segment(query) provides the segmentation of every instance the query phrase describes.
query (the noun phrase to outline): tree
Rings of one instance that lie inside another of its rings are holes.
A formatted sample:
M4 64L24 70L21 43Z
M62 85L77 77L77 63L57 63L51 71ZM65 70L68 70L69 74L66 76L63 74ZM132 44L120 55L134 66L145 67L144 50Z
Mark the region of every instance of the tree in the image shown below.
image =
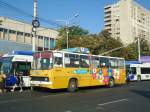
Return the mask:
M78 46L78 41L76 41L79 40L80 38L79 37L81 36L88 35L88 31L81 28L82 27L77 26L73 26L71 27L70 27L66 29L65 27L61 28L57 31L59 31L59 39L57 41L56 48L58 49L62 49L66 48L67 45L66 30L70 31L69 32L68 38L69 36L68 40L70 41L68 41L69 45L69 47L75 47L73 46L77 44ZM76 40L75 40L72 42L72 39L76 39L78 39Z
M77 26L73 26L70 30L69 37L69 47L85 47L90 49L91 53L97 55L102 54L106 52L108 53L104 55L106 56L121 57L122 57L126 59L127 60L137 60L138 58L138 52L137 45L138 47L137 41L136 41L132 43L125 47L119 38L116 39L111 37L109 32L106 30L104 30L98 34L89 34L88 31L81 28ZM66 41L65 28L61 28L63 29L60 29L60 33L59 35L60 37L57 42L57 48L60 49L66 48ZM150 55L150 47L147 41L143 39L142 38L140 42L141 44L141 55L147 56L145 55ZM114 51L112 50L115 49ZM74 30L71 30L72 29ZM117 48L119 49L116 49ZM109 51L111 52L108 52Z

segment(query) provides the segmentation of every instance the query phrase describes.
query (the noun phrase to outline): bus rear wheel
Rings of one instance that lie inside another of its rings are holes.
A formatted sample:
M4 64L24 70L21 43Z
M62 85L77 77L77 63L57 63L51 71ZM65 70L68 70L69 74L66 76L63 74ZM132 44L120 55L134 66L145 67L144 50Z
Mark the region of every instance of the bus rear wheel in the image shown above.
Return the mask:
M77 80L75 79L70 79L67 90L70 92L75 92L76 91L78 87L77 84Z
M112 78L109 79L108 87L110 87L110 88L114 87L115 83L114 84L114 79Z

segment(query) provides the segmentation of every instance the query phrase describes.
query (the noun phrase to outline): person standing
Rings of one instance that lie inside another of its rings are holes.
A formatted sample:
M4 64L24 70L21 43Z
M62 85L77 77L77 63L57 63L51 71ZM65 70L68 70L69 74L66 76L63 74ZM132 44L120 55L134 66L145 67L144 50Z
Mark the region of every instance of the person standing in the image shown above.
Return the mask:
M16 78L16 82L13 86L11 90L11 92L14 92L16 87L18 86L20 88L20 92L21 92L23 91L22 87L23 83L22 75L18 73L16 73L15 78Z
M0 77L0 93L5 93L5 83L6 75L4 74L3 73Z

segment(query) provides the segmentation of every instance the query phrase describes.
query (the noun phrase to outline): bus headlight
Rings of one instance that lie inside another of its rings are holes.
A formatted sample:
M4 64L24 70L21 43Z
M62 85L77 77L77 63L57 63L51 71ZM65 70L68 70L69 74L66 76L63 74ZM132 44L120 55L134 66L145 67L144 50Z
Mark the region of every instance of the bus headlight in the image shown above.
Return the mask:
M48 83L49 79L48 76L47 78L46 76L45 81L47 81Z

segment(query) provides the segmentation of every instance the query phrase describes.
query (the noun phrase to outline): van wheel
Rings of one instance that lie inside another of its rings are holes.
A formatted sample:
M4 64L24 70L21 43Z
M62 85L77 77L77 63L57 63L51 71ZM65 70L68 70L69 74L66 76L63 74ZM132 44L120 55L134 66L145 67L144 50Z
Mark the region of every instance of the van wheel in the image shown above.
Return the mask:
M114 79L112 78L110 78L108 86L109 87L111 88L114 87L115 83L114 84Z
M78 88L77 84L77 80L73 79L72 78L69 82L67 91L68 90L70 92L75 92L77 89Z
M141 76L138 76L137 78L137 82L138 80L140 83L141 79Z

